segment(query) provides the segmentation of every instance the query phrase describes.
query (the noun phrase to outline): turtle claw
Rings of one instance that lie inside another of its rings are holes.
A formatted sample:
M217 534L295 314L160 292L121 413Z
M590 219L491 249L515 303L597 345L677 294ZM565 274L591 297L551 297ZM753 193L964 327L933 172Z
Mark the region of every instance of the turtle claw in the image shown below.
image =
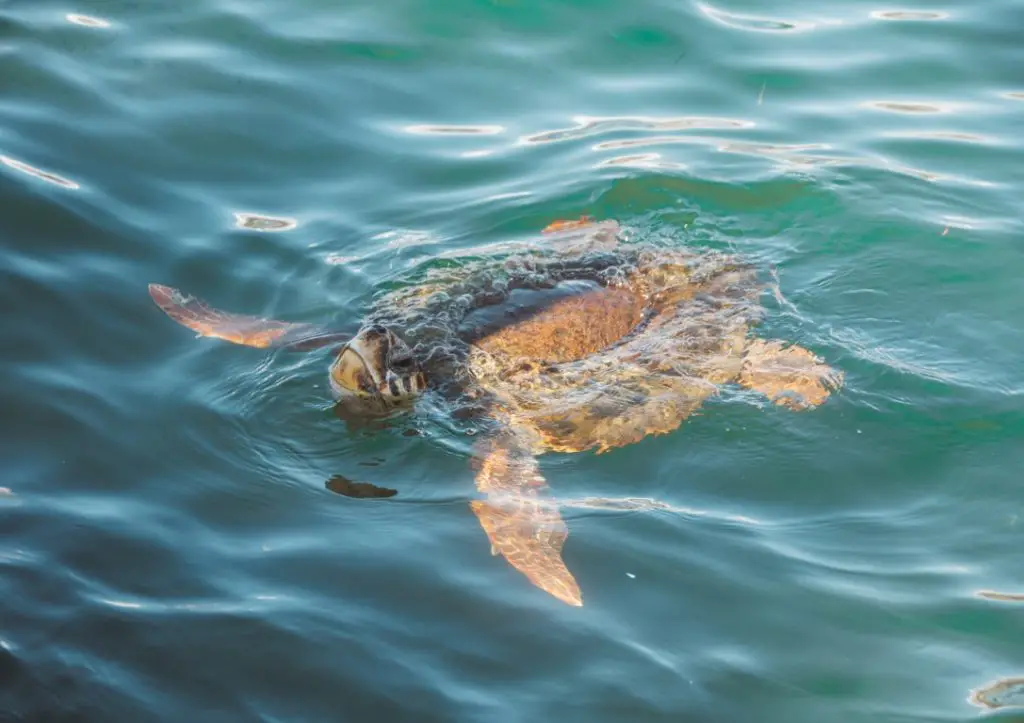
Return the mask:
M781 342L756 339L751 341L747 349L739 381L743 386L766 395L773 403L794 410L804 410L819 406L826 401L832 391L842 386L843 374L830 367L810 351L798 346L786 346Z

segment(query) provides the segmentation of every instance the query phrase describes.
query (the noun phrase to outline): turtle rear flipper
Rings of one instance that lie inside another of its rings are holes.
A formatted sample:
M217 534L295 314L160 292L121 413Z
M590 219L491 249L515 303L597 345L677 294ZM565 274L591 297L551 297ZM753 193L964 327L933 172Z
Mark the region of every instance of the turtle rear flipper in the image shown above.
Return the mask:
M471 507L490 540L492 552L501 555L536 586L569 605L582 606L582 595L578 584L562 559L562 549L569 532L559 513L557 503L546 495L546 482L539 472L536 458L526 450L505 440L495 440L486 452L476 478L477 488L486 495L486 499L471 501Z
M843 374L830 367L810 351L798 346L785 346L782 342L753 339L747 347L739 380L740 384L750 389L764 394L775 404L797 410L812 408L825 402L833 389L837 389L842 384Z
M175 288L157 284L150 284L148 290L155 303L173 320L194 331L200 336L219 338L233 343L257 348L284 347L297 351L306 351L347 339L349 335L328 332L313 325L279 321L216 310L197 298L187 295Z

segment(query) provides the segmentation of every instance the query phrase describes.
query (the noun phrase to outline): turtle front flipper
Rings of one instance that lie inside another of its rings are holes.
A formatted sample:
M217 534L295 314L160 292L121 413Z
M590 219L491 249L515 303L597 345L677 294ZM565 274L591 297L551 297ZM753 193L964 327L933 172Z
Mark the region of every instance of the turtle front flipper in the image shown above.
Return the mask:
M842 373L830 367L810 351L798 346L786 346L782 342L752 339L747 346L739 381L745 387L764 394L774 403L795 410L807 409L818 406L826 401L832 390L840 388L843 378Z
M569 605L582 606L582 595L578 584L562 559L562 549L569 532L559 513L557 503L546 495L547 486L533 454L515 440L504 435L488 443L476 477L477 488L486 496L486 500L473 500L471 506L490 541L493 553L501 555L536 586Z
M617 221L610 219L598 221L589 216L584 216L574 220L556 220L544 228L541 233L546 237L545 248L557 248L564 258L589 252L612 250L619 244L620 225Z
M148 290L155 303L173 320L194 331L200 336L218 338L237 344L258 348L285 347L298 351L310 350L345 339L349 336L328 332L311 325L278 321L226 312L212 308L204 302L177 289L159 284L150 284Z

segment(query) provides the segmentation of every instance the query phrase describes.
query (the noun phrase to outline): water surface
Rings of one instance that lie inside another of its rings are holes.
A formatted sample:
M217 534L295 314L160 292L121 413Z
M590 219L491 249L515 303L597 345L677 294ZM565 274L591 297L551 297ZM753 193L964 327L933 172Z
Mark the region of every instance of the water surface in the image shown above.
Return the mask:
M1023 245L1024 8L1012 0L899 4L518 0L137 3L126 0L8 0L0 5L0 296L3 300L0 639L1 711L12 720L693 721L939 721L1024 719L1020 474L1024 461ZM662 243L736 251L779 279L761 334L806 345L846 374L845 387L820 409L799 415L726 392L675 433L603 455L545 455L540 467L559 496L646 497L665 504L644 512L569 508L565 557L585 592L586 605L573 609L540 592L491 552L467 504L474 494L467 430L422 415L380 431L350 429L332 413L326 375L330 350L296 355L197 339L162 315L145 292L150 281L180 287L233 311L336 325L355 324L374 296L424 264L531 236L554 218L611 217ZM324 488L336 473L399 490L390 500L349 500Z

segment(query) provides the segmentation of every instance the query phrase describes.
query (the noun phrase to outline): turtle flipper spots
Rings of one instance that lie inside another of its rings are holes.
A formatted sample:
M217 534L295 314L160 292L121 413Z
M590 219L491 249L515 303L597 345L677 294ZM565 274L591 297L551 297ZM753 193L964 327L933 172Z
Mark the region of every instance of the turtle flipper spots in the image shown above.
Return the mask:
M801 410L816 407L825 402L833 390L842 386L843 374L830 367L808 350L798 346L785 346L782 342L753 339L747 348L739 381L745 387L764 394L774 403L795 410Z
M218 338L237 344L259 348L281 345L288 339L304 334L309 337L301 342L309 346L316 330L308 325L270 320L258 317L235 314L215 309L198 299L187 295L174 288L157 284L150 284L148 290L155 303L173 320L194 331L200 336Z
M489 539L492 552L502 556L534 585L569 605L582 606L582 595L578 584L562 559L562 551L568 532L554 501L546 496L546 484L538 469L537 461L533 455L512 445L495 443L484 457L476 478L478 489L486 495L486 499L471 501L471 507Z

